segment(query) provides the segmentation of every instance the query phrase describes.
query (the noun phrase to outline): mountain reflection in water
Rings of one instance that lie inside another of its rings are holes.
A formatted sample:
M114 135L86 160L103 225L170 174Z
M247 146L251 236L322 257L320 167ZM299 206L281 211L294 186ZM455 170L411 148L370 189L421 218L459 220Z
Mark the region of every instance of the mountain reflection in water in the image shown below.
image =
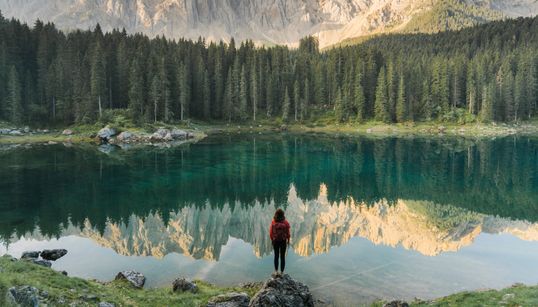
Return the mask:
M369 302L378 297L392 298L433 297L460 291L488 287L503 287L515 282L538 283L538 268L535 264L538 244L538 139L530 137L509 137L490 140L469 140L462 138L388 138L380 139L289 135L271 136L243 135L211 137L197 144L173 148L100 151L93 146L48 146L0 148L0 242L0 254L7 252L19 256L23 250L62 247L69 248L69 254L54 264L57 269L67 270L71 275L108 280L120 269L136 269L147 275L150 287L170 283L178 274L224 284L264 279L271 270L271 248L267 232L275 208L284 207L293 229L289 264L290 273L312 286L316 293L339 301L343 306L350 302Z
M330 202L327 198L327 187L322 183L318 199L305 201L298 197L294 185L290 188L288 196L287 217L292 225L292 248L297 255L306 256L328 252L331 247L343 245L354 237L363 237L374 243L394 247L400 245L407 249L415 250L426 256L434 256L444 252L454 252L471 244L480 233L499 234L507 233L528 241L538 241L538 224L485 215L450 206L444 206L425 201L399 200L393 204L382 201L369 206L350 199L339 202ZM207 205L201 208L190 205L170 214L167 222L157 213L142 217L132 215L123 222L108 221L103 232L94 228L88 219L81 228L70 224L61 227L61 236L74 235L89 238L102 246L111 248L121 255L130 256L152 256L160 258L174 252L200 259L218 260L222 247L227 244L229 237L238 238L252 245L256 256L261 257L273 252L267 232L274 210L274 204L257 204L246 207L236 205L233 209L227 204L218 209ZM37 230L23 236L28 239L48 239Z

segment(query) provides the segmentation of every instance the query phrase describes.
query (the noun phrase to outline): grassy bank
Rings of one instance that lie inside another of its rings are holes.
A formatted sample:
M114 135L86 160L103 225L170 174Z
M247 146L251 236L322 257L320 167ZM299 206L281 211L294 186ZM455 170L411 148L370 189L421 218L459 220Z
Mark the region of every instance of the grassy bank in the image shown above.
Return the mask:
M242 288L238 287L225 288L198 281L199 290L197 294L189 293L173 293L171 288L136 289L126 282L122 281L115 281L106 283L65 276L59 272L24 261L11 261L9 256L0 257L0 306L5 306L6 292L10 287L28 285L47 292L46 298L41 298L41 302L53 306L67 306L71 304L78 306L94 306L100 302L108 302L120 306L205 306L212 297L222 294L233 292L245 292L252 297L259 289L255 287ZM538 286L527 286L518 284L502 290L489 290L464 292L433 300L426 301L416 300L409 304L413 306L538 306ZM376 302L371 306L383 306L383 302Z
M197 282L199 289L198 293L173 293L171 288L136 289L126 282L122 281L116 281L105 283L64 276L59 272L24 261L12 261L7 257L0 257L0 306L5 306L6 291L13 286L30 285L48 293L43 302L51 306L68 306L73 303L77 306L94 306L101 302L108 302L120 306L205 306L210 298L220 294L231 292L245 292L251 296L258 290L254 288L223 288L202 282Z

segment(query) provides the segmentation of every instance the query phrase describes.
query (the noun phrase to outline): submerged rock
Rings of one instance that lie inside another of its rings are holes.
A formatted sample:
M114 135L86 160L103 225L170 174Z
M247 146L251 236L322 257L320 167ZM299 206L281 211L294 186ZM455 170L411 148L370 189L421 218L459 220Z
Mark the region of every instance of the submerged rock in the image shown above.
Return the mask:
M312 294L310 292L307 286L300 282L294 280L287 274L282 275L274 275L271 279L267 280L260 291L254 296L249 305L251 307L267 307L271 306L290 307L309 307L314 306Z
M248 307L250 299L246 293L239 293L233 292L230 293L219 295L210 299L206 307Z
M39 257L40 253L40 251L26 251L22 253L21 259L37 259Z
M121 272L120 272L116 275L115 280L126 280L134 286L134 287L139 288L143 288L143 287L145 283L146 279L144 275L138 272L132 271L123 271Z
M189 291L195 294L198 290L198 286L193 282L186 280L188 279L183 278L179 278L175 280L174 280L172 285L173 289L173 292L185 292Z
M25 307L35 307L39 306L39 298L38 300L39 291L37 288L26 285L27 286L13 287L9 288L6 294L5 300L8 306L11 305Z
M50 260L55 261L61 258L67 254L67 250L63 249L54 249L52 250L43 250L41 253L41 257L46 260Z

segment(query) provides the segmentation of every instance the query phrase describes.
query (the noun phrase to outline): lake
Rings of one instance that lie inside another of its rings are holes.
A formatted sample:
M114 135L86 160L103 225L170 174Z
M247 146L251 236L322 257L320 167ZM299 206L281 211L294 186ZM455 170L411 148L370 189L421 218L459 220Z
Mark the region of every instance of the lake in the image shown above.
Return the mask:
M69 254L53 264L53 268L66 271L72 276L111 280L119 270L134 269L146 275L148 287L167 286L179 275L223 285L265 280L273 270L268 227L275 209L282 206L292 227L292 245L288 254L287 271L293 277L306 283L316 296L336 305L346 306L367 303L379 298L432 298L464 290L505 287L517 282L538 284L538 137L507 137L489 140L470 140L462 138L374 138L314 135L268 135L238 134L212 136L198 143L174 148L132 148L54 145L0 149L0 254L8 253L18 257L23 251L65 247Z

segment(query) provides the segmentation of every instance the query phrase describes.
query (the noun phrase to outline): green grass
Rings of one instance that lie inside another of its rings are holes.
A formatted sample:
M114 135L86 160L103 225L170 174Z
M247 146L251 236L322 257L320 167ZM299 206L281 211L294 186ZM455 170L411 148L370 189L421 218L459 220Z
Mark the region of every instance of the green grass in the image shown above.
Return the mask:
M452 295L431 301L419 301L411 303L411 306L478 306L538 306L538 286L526 286L518 284L511 287L500 290L491 290L468 292L464 292Z
M205 306L209 299L217 295L232 292L245 292L252 297L258 289L254 288L222 288L200 281L196 281L199 288L198 294L186 293L178 294L172 292L171 288L136 289L126 282L118 281L104 283L65 276L54 270L23 261L12 262L8 257L0 257L0 306L5 306L6 290L13 286L29 285L49 293L47 304L54 306L64 303L60 305L68 305L73 302L79 306L89 305L94 306L97 302L102 301L113 303L117 306ZM86 302L80 296L93 295L97 296L97 301Z

